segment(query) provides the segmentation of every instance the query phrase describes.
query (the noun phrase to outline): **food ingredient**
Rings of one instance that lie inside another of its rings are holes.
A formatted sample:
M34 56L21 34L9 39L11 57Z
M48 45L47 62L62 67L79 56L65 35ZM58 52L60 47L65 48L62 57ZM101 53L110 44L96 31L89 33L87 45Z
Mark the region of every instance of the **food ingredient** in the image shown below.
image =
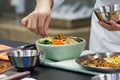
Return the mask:
M59 33L59 34L53 37L49 37L44 40L40 41L41 44L56 45L60 45L73 44L77 43L83 40L81 40L81 39L77 37L73 37L64 35L61 33Z
M9 60L7 55L5 54L7 53L0 53L0 60L7 60L8 61ZM8 49L12 47L2 44L0 44L0 50Z
M10 66L10 63L8 62L4 62L3 64L3 61L0 65L0 72L1 72L6 69Z
M84 61L79 64L85 65L91 67L105 68L120 68L120 55L113 55L113 56L101 58L94 58L94 56L88 56L87 60Z

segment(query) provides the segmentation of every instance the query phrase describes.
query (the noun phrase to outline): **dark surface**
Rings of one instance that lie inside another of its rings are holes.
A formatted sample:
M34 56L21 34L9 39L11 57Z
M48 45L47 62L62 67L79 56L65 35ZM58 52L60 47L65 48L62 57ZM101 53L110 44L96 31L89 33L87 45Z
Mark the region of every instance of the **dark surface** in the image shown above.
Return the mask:
M35 70L31 70L31 75L29 76L38 80L91 80L92 75L83 74L83 73L72 72L64 70L52 68L40 65L37 65L39 66L33 69ZM4 44L14 47L20 46L26 44L30 44L28 43L19 42L15 41L11 41L0 39L0 44Z

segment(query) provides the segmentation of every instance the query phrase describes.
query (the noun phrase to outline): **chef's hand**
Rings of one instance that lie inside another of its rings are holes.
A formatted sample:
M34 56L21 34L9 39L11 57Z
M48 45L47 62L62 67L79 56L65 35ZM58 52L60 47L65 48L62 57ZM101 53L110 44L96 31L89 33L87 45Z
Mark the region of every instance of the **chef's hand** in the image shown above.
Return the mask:
M27 16L21 20L21 24L33 32L41 36L46 36L48 34L47 31L50 21L51 9L51 7L49 5L45 4L37 4L35 10Z
M99 21L98 23L103 27L110 31L120 31L120 24L116 23L114 20L110 20L110 24L108 24L103 21Z

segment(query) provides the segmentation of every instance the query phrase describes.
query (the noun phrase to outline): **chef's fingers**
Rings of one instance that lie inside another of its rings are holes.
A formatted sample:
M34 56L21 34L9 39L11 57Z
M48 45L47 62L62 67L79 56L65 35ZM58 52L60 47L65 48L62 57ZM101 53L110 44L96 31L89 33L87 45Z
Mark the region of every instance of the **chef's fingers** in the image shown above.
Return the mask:
M27 29L32 30L30 29L31 27L31 17L29 17L27 25Z
M29 29L33 32L37 34L39 34L39 32L37 26L38 18L38 14L35 12L34 11L32 15L31 13L29 20L30 20L30 22L28 26Z
M41 36L45 36L45 28L44 30L45 23L45 19L46 15L42 14L44 15L39 15L38 20L38 27L37 25L39 33Z
M25 19L24 17L21 21L21 23L25 28L27 25L28 20L26 16Z
M26 17L24 18L23 18L21 22L22 24L23 25L28 29L33 32L37 34L38 34L37 23L37 16L34 12L30 14Z
M115 31L119 31L120 29L120 24L119 24L112 20L110 20L111 25L114 29Z
M45 29L44 27L45 31L45 35L48 35L48 29L50 22L50 16L48 16L45 21Z
M98 24L99 24L104 28L105 28L110 31L113 31L113 26L112 28L111 24L106 23L102 21L99 21Z

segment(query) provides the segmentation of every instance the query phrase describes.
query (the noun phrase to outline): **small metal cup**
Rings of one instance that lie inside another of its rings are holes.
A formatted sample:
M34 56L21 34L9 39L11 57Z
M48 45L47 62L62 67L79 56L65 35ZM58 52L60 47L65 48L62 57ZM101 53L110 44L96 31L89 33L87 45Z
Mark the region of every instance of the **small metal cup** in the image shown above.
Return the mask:
M99 21L104 21L108 23L111 23L109 22L111 19L117 22L119 22L120 16L120 4L114 4L112 5L102 6L94 9L94 13L95 13Z
M10 61L12 65L16 67L18 69L31 69L35 67L37 63L37 62L39 59L40 52L36 50L19 50L11 52L10 52L7 54Z

